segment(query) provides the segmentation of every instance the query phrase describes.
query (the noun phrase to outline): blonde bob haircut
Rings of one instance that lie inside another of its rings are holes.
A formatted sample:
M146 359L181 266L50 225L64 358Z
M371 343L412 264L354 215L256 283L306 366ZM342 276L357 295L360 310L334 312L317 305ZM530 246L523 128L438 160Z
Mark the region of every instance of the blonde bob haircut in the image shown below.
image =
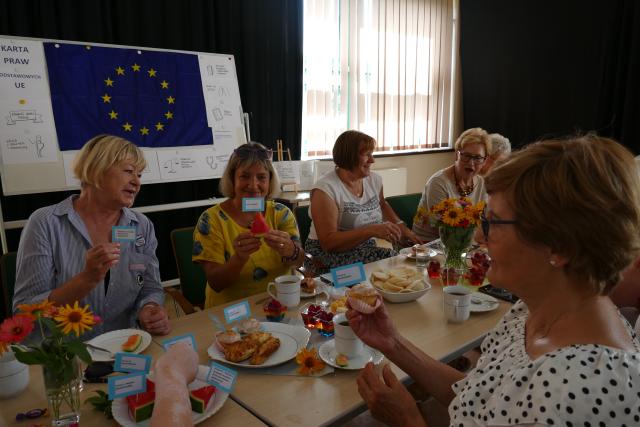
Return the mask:
M339 135L334 144L332 152L334 162L339 168L350 171L357 167L359 163L359 156L361 152L366 151L374 150L376 146L376 142L374 138L362 132L354 130L348 130Z
M568 261L564 268L565 273L585 283L594 294L606 295L620 280L621 272L640 252L640 181L632 153L615 141L592 134L582 136L541 141L515 152L505 161L496 166L485 178L488 194L503 193L514 212L515 229L521 239L531 244L549 247L553 253L565 257Z
M235 173L240 168L249 168L255 165L259 165L263 167L268 171L270 180L268 193L265 198L268 199L277 196L280 192L280 181L278 175L271 162L271 150L269 150L263 145L256 142L249 144L245 144L235 149L231 156L222 176L219 183L219 188L224 197L235 198Z
M454 145L454 149L457 151L461 151L468 145L477 143L483 145L485 149L485 155L489 155L491 151L492 147L492 143L491 138L485 130L481 128L471 128L466 130L459 136Z
M95 137L88 141L77 154L74 160L73 167L73 172L76 178L80 180L82 186L90 185L100 189L100 183L104 175L109 168L125 160L130 161L138 172L142 172L146 168L147 162L141 150L133 143L123 138L111 135L102 134Z

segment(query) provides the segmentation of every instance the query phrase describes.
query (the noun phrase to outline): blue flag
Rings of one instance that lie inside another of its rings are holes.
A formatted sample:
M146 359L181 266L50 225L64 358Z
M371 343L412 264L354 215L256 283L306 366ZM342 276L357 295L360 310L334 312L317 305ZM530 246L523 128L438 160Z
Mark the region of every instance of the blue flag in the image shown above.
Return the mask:
M213 144L212 132L208 126L197 55L192 54L55 43L44 43L55 124L61 151L80 149L90 138L103 133L117 135L129 140L142 147L174 147Z

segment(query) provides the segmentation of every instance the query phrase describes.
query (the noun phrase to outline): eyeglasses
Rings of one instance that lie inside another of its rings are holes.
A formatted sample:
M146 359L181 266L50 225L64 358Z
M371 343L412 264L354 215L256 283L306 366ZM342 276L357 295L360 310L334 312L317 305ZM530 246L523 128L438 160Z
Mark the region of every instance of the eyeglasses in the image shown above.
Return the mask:
M245 144L235 149L234 148L234 153L238 158L242 159L246 159L252 157L256 157L262 160L272 160L272 150L263 148L259 146L250 144Z
M480 216L481 226L485 241L489 240L488 239L491 224L492 225L504 225L502 224L510 225L517 224L517 221L513 220L503 220L493 219L489 220L486 216L484 210Z
M486 159L486 156L480 156L474 155L460 151L458 151L461 160L467 163L472 162L478 164L484 163Z

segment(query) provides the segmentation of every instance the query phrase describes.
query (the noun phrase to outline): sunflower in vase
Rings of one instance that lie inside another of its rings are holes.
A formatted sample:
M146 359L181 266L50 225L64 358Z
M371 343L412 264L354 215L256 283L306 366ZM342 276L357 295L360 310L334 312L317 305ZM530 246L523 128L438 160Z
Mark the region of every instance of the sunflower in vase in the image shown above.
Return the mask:
M0 354L11 349L18 361L28 365L42 365L44 381L52 416L57 419L69 413L79 416L81 380L79 359L86 363L91 363L91 357L84 343L78 337L101 321L99 317L93 315L88 306L80 307L77 301L72 305L57 306L51 302L46 300L39 303L18 305L18 314L4 320L0 327Z

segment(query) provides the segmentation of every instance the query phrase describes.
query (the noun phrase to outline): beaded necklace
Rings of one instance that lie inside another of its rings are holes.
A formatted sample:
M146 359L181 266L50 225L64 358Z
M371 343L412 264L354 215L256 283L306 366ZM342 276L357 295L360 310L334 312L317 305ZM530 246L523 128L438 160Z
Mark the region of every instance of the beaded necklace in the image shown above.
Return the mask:
M472 180L472 182L471 186L467 187L463 186L459 181L456 172L455 167L454 166L453 172L456 186L457 190L460 195L460 196L465 197L469 195L473 192L475 184Z

